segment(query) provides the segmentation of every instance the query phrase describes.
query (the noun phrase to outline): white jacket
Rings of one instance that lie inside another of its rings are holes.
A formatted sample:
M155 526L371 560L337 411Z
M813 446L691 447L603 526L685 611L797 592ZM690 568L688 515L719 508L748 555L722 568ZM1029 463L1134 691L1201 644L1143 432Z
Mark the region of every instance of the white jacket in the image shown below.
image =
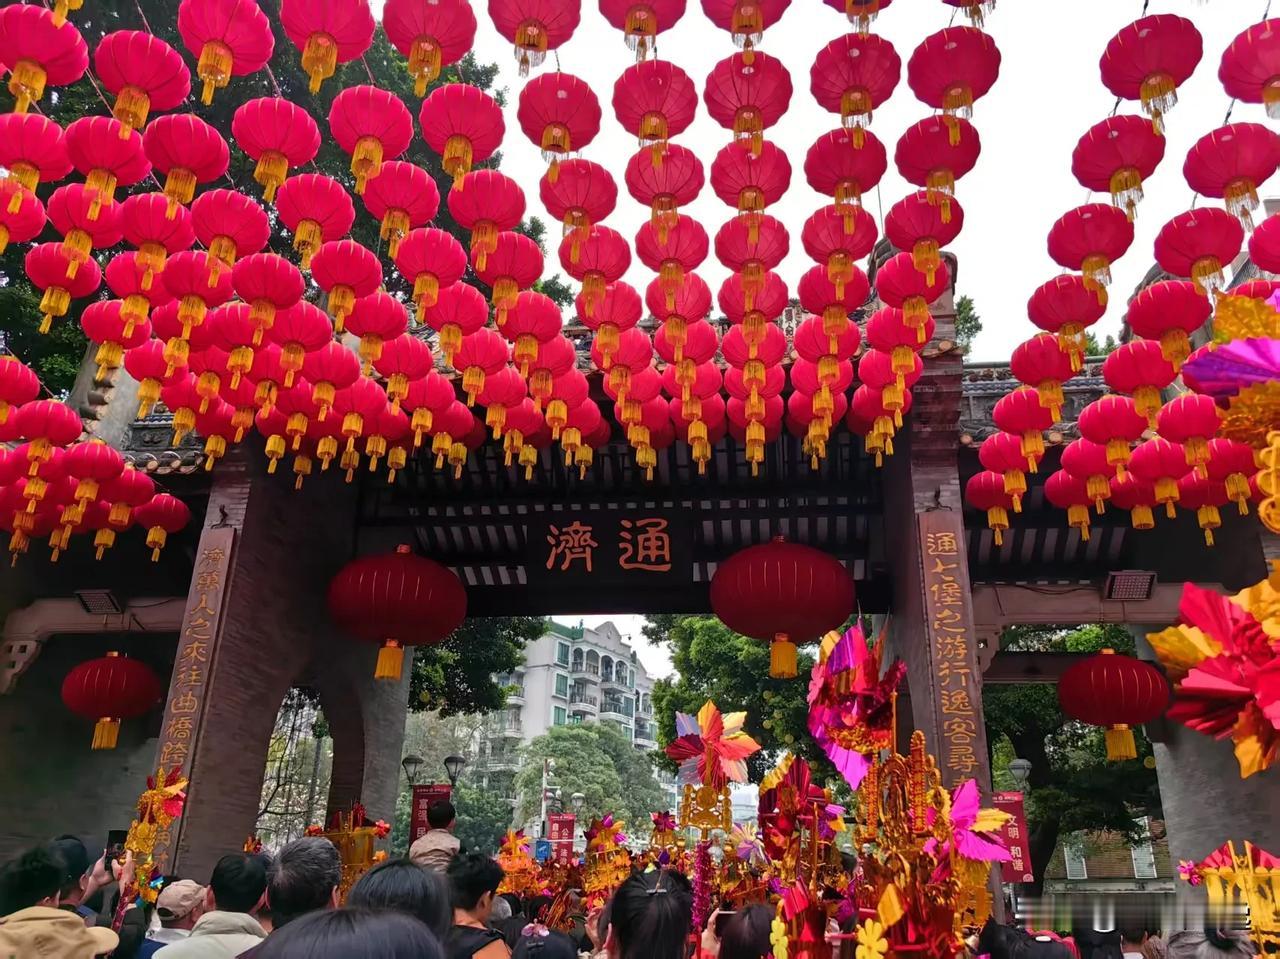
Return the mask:
M205 914L197 921L186 939L163 947L156 953L167 959L234 959L242 953L258 945L267 935L255 917L242 913L212 911Z

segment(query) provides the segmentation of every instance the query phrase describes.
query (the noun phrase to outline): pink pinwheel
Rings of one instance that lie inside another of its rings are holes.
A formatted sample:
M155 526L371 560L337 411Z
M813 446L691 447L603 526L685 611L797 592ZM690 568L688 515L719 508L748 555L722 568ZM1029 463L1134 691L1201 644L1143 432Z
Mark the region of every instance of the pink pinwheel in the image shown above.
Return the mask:
M677 822L675 816L668 811L664 811L651 813L651 819L654 831L661 832L668 832L672 831L676 828Z
M734 825L731 835L730 842L738 859L750 866L762 867L767 865L769 860L757 827L755 823L748 822Z
M679 779L681 783L700 783L716 790L726 787L728 781L747 782L746 759L761 748L743 729L746 712L722 714L714 702L708 700L695 716L676 712L676 739L666 747L666 755L679 763Z
M1011 860L1011 855L997 837L998 830L1010 818L1008 814L998 810L981 808L978 788L975 780L965 780L952 791L950 814L951 838L940 843L935 837L926 842L924 849L939 860L938 872L935 872L935 882L948 869L951 856L956 855L975 862L1003 862ZM931 827L938 814L931 807L928 812Z
M612 813L608 813L604 817L594 820L583 834L589 847L594 847L604 843L620 846L626 844L627 838L623 829L624 824L620 821L616 822Z
M1212 350L1199 351L1183 365L1182 375L1195 385L1196 391L1220 399L1236 395L1242 389L1260 383L1280 380L1280 340L1265 338L1251 338L1230 341Z
M842 807L831 802L831 792L813 782L811 769L804 759L788 753L775 769L765 776L760 785L758 810L761 828L764 833L764 845L771 858L778 861L786 855L788 847L799 841L803 828L812 828L816 813L820 836L828 840L844 828Z

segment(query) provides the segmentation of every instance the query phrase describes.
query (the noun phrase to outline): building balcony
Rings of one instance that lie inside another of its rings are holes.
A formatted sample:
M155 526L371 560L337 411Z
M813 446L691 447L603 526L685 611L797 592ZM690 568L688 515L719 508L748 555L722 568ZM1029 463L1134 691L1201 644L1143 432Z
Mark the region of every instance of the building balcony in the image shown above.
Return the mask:
M601 687L606 690L612 689L624 693L629 692L629 687L624 683L619 681L615 678L609 677L600 679Z
M570 713L594 716L598 713L599 707L598 697L583 693L575 692L570 694Z
M520 739L522 736L522 724L517 721L502 721L494 724L490 731L493 736L497 738L509 738Z
M631 723L631 716L624 711L625 707L623 703L616 701L605 700L601 702L600 711L600 715L602 719L609 719L620 722Z
M486 768L488 772L516 772L520 767L518 756L513 755L499 755L491 756L486 762Z
M506 693L506 703L509 705L525 705L525 691L523 686L511 686Z
M598 667L591 667L580 663L573 665L570 669L570 674L572 679L576 681L595 683L599 682L600 676Z

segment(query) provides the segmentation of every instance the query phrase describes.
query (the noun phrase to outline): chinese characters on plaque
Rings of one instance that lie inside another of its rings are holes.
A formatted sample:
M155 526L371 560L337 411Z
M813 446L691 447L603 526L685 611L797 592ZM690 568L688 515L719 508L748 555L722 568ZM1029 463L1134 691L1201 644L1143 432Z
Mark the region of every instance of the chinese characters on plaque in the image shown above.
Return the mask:
M940 726L939 756L944 780L951 785L974 775L981 765L982 720L975 693L979 678L974 675L975 663L967 578L962 536L951 527L949 514L933 512L920 515L926 624L935 664Z
M1016 791L994 792L992 799L992 807L1009 815L1010 819L1002 826L999 832L1002 841L1011 855L1011 860L1002 864L1002 880L1007 883L1028 883L1035 882L1028 844L1028 832L1025 814L1023 793Z
M547 838L551 844L552 850L551 858L556 862L567 865L574 861L574 841L575 815L571 813L549 813Z
M532 583L562 582L569 579L592 583L636 584L687 579L691 572L691 537L688 522L678 522L670 514L653 511L600 511L579 513L553 513L543 517L531 517L527 529L527 578Z
M452 788L451 784L422 784L412 786L412 804L409 843L415 842L429 831L428 810L433 803L451 800Z

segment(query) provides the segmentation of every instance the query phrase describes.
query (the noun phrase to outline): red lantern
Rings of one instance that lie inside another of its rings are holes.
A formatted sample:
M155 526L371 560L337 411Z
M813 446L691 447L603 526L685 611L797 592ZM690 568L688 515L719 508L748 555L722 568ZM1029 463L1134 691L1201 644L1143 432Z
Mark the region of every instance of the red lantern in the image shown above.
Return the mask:
M986 470L975 474L966 482L964 500L971 508L986 511L988 529L993 531L994 544L998 547L1003 546L1003 533L1009 529L1009 509L1018 510L1018 499L1006 492L1006 483L1000 472ZM991 441L983 442L983 448Z
M646 267L658 273L658 285L665 293L665 305L660 317L674 312L675 299L687 276L705 260L709 250L709 239L702 225L688 216L679 215L664 237L659 235L650 222L642 225L636 235L635 244L636 255Z
M740 55L748 66L753 63L754 47L761 41L764 30L776 23L790 4L789 0L701 0L705 14L717 27L729 31L735 44L745 51Z
M422 228L410 231L400 244L395 258L397 267L405 278L413 283L413 298L421 315L436 303L439 291L456 283L463 275L467 266L467 256L461 245L450 233L436 228ZM456 348L457 343L447 344L442 339L441 348L451 351ZM381 275L379 266L379 284Z
M1131 456L1130 444L1140 441L1148 426L1146 418L1138 412L1135 401L1128 397L1112 395L1104 395L1083 408L1078 417L1078 428L1082 437L1092 443L1104 446L1106 451L1106 461L1113 469L1118 480L1123 480L1127 476L1125 468Z
M137 264L142 267L141 288L145 293L161 285L154 282L163 269L169 256L190 248L195 242L191 213L184 208L177 208L175 218L167 217L168 201L161 192L131 195L121 205L121 223L125 240L137 248ZM216 273L221 273L221 260L216 262Z
M1048 250L1052 259L1064 268L1082 271L1087 288L1095 292L1101 304L1106 305L1106 288L1111 282L1110 265L1125 253L1133 241L1134 228L1125 212L1106 204L1094 203L1078 207L1066 213L1053 224L1048 237Z
M708 76L704 93L704 101L711 117L724 128L732 130L736 139L747 141L752 153L759 153L763 140L763 131L776 123L788 107L792 91L790 76L782 62L768 55L743 52L719 61ZM762 11L772 4L780 8L785 7L789 0L764 0L763 4L753 1L749 5L752 9ZM713 0L703 0L705 9Z
M949 221L943 222L939 207L930 203L926 191L917 191L897 201L886 216L884 224L886 238L900 250L911 252L913 265L925 276L927 283L934 284L936 271L941 263L941 248L949 244L959 235L964 223L963 211L957 201L950 203L951 215Z
M829 630L837 629L854 611L854 583L843 565L828 553L780 539L741 550L718 565L710 587L711 607L729 629L757 639L771 641L770 677L793 678L796 674L796 644L813 641Z
M1250 237L1248 248L1249 258L1261 269L1271 273L1280 273L1280 216L1272 215L1261 222ZM1233 293L1239 295L1238 287Z
M1193 466L1198 476L1206 479L1209 475L1207 465L1210 457L1209 442L1216 436L1220 421L1220 412L1212 397L1193 393L1184 393L1169 401L1160 411L1157 418L1157 431L1164 438L1184 446L1188 465Z
M388 252L394 260L403 237L413 228L421 226L436 217L440 200L438 188L426 170L406 161L388 161L382 165L379 175L367 184L363 196L365 205L371 215L380 221L380 237L388 242Z
M133 519L140 526L147 528L146 545L152 549L152 562L158 561L160 553L167 541L168 536L181 531L189 523L191 516L189 508L180 500L168 494L158 493L149 501L134 508Z
M983 26L985 19L995 8L997 0L943 0L947 5L962 9L972 25L979 28Z
M1244 443L1224 438L1209 440L1208 477L1223 484L1227 497L1237 504L1239 515L1248 515L1248 501L1251 495L1250 480L1256 470L1253 450Z
M514 45L520 77L527 76L530 68L540 66L549 50L555 50L570 38L579 23L580 15L580 0L489 0L489 14L498 32Z
M173 216L178 205L188 205L193 198L196 185L217 179L226 172L229 162L229 148L219 132L194 114L171 114L155 118L144 130L143 146L154 169L166 175L163 192L169 199L169 217Z
M300 272L284 258L272 253L256 253L238 261L232 271L232 282L238 297L250 306L250 320L262 331L268 330L272 327L277 311L291 307L300 300L305 290L306 284ZM261 341L260 335L254 345Z
M951 201L955 194L955 183L973 168L982 149L977 131L968 121L961 118L950 118L945 124L942 118L934 117L917 122L903 134L895 147L894 162L901 176L910 183L926 190L929 200L940 208L942 223L950 222Z
M165 377L172 377L179 367L185 368L189 362L189 353L203 350L212 344L212 331L202 323L193 325L193 310L181 311L179 302L172 300L152 309L151 320L155 337L164 342L164 357L168 365L165 372ZM226 288L230 288L229 281Z
M379 175L383 161L397 158L407 150L413 136L413 127L411 115L400 99L390 92L369 84L344 88L334 99L329 112L330 130L339 147L351 156L350 169L355 178L355 192L363 195L367 181Z
M1165 505L1168 518L1173 519L1176 515L1174 506L1179 498L1177 482L1191 470L1183 445L1158 437L1138 445L1131 455L1129 469L1138 479L1153 484L1156 502Z
M264 187L264 197L269 203L274 201L276 192L285 179L290 168L301 166L312 161L318 152L321 141L318 125L306 111L290 101L277 97L250 99L236 109L232 121L232 134L240 148L255 162L254 179Z
M505 366L486 378L485 385L478 395L478 403L486 408L485 423L492 431L493 440L501 440L506 423L507 411L521 404L526 398L526 381L513 367Z
M617 347L614 351L604 383L606 391L622 402L630 388L632 375L648 367L652 360L653 351L650 339L642 330L632 327L619 333ZM592 359L598 368L606 369L598 342L592 346Z
M861 148L864 142L864 129L870 124L873 111L889 99L900 78L901 60L890 42L878 36L854 33L833 40L818 53L810 72L811 91L815 99L824 109L840 115L844 127L852 132L854 147Z
M35 199L35 188L42 182L53 182L63 178L73 169L67 150L64 133L57 123L39 114L0 113L0 164L7 172L4 182L15 181L28 192L17 191L8 195L8 213L15 214L21 211L25 198Z
M354 474L354 468L358 463L357 439L364 435L368 426L387 408L385 396L379 387L368 378L360 377L348 386L336 392L332 408L334 420L340 424L337 432L346 440L340 459L341 465L347 472L346 481L350 482Z
M267 214L257 202L240 192L228 189L217 189L204 192L190 205L191 223L196 237L218 263L233 266L238 259L264 249L270 237L270 227Z
M824 266L816 266L803 273L797 291L802 308L807 312L822 316L824 328L833 340L850 326L849 314L863 305L870 289L863 276L863 284L845 282L842 296L837 296L835 285L828 277Z
M848 401L842 393L835 394L830 411L821 414L815 407L818 399L796 389L787 400L786 426L792 434L802 439L802 451L810 456L810 469L818 469L822 460L826 458L826 450L830 435L832 423L843 420L848 408Z
M123 656L116 652L109 652L105 657L81 663L69 672L62 684L61 697L67 708L81 717L96 720L92 749L113 749L117 747L119 726L122 720L139 718L160 704L162 692L160 681L152 669L140 661Z
M960 142L960 127L953 122L956 117L971 118L974 101L985 95L998 78L1001 59L1000 53L991 37L975 27L958 26L946 28L928 36L914 51L907 64L907 81L918 100L933 108L942 111L942 120L948 127L952 147Z
M594 92L586 82L570 74L558 72L537 77L524 85L519 98L517 118L526 136L541 149L542 159L549 162L548 176L553 181L557 178L559 160L584 148L599 133L601 110Z
M677 374L691 382L697 365L709 361L714 356L719 343L719 339L714 328L708 323L702 320L689 323L677 335L675 326L668 319L654 335L654 349L664 361L677 366Z
M202 102L207 105L211 103L214 90L226 87L231 76L244 76L262 69L270 61L274 48L274 39L268 19L254 0L182 0L178 12L178 31L189 53L198 58L197 76L203 81Z
M322 174L312 173L293 176L281 186L277 194L276 206L279 217L284 226L294 234L293 247L299 253L301 269L309 269L312 257L324 242L341 239L348 234L354 221L355 211L351 198L337 180Z
M345 389L360 377L360 364L353 353L340 343L331 341L304 356L302 373L313 388L312 397L318 407L317 422L325 422L338 390Z
M1189 336L1199 330L1210 317L1211 307L1207 299L1201 295L1191 281L1163 280L1152 284L1139 291L1130 302L1126 316L1126 320L1133 332L1143 337L1159 341L1162 355L1173 364L1175 371L1179 370L1190 352Z
M555 335L549 340L539 344L537 358L531 363L528 380L528 390L536 408L550 417L551 411L549 405L555 382L560 378L573 371L577 356L574 344L562 335ZM558 427L549 423L554 438L558 438Z
M76 82L84 75L88 67L88 53L85 41L75 27L65 21L66 4L61 5L56 13L38 5L12 4L0 11L0 63L7 65L10 71L8 89L15 99L14 112L24 114L43 97L46 86L67 86Z
M127 351L124 357L123 364L129 375L139 383L138 394L139 404L137 416L140 418L148 415L155 402L160 398L162 386L173 376L186 373L185 368L170 367L165 355L164 343L157 339L153 339Z
M96 211L92 218L89 213L96 205L96 193L81 184L67 184L54 191L49 197L48 216L55 230L63 236L62 250L69 260L69 275L73 278L81 264L89 259L93 250L112 246L121 241L120 206L114 205Z
M500 328L505 322L508 310L513 306L519 290L530 288L538 279L543 269L543 258L539 246L525 235L505 230L498 234L492 255L472 255L476 276L491 287L491 301L495 309L495 321Z
M531 366L538 357L540 345L551 340L560 334L562 323L558 306L547 295L528 289L518 294L515 302L509 312L502 333L514 346L512 358L522 377L528 378Z
M1034 325L1047 332L1055 334L1061 349L1069 355L1073 369L1078 371L1082 366L1085 347L1085 330L1101 319L1106 309L1105 304L1082 276L1063 273L1038 287L1028 301L1028 315Z
M1238 220L1226 211L1212 208L1202 208L1187 211L1174 217L1164 225L1156 237L1154 249L1156 260L1165 271L1176 277L1191 278L1198 290L1207 296L1225 288L1223 268L1233 260L1243 245L1244 231Z
M119 368L126 350L139 346L150 338L151 328L148 322L135 323L124 316L120 299L92 302L81 315L80 325L83 332L91 341L100 344L93 360L97 365L97 377L100 381L109 371Z
M1163 116L1177 103L1177 88L1192 75L1202 56L1201 36L1191 21L1174 15L1165 14L1143 17L1126 26L1109 41L1100 62L1102 81L1113 94L1122 99L1140 101L1144 113L1151 118L1156 132L1163 133Z
M1280 118L1280 22L1274 19L1260 21L1248 27L1234 39L1224 52L1217 74L1228 96L1243 102L1264 104L1268 118Z
M650 0L643 2L636 0L600 0L599 5L601 13L613 27L623 31L627 47L635 51L638 61L644 60L654 44L657 34L669 29L684 15L687 0Z
M334 318L335 331L341 332L356 299L371 294L383 284L382 263L375 254L352 239L332 239L320 246L310 263L312 278L327 295L327 308ZM404 257L403 247L409 244L411 237L403 243L401 253ZM406 273L406 278L413 279Z
M560 256L561 264L568 274L582 283L582 294L588 316L592 314L602 298L607 285L621 279L629 267L631 260L630 248L626 240L618 233L610 228L598 224L593 225L587 237L580 243L578 262L573 262L571 258L572 238L566 238L560 245Z
M1087 494L1095 506L1096 511L1100 516L1105 510L1104 502L1111 497L1110 481L1115 472L1108 447L1082 438L1071 442L1062 450L1061 467L1074 478L1085 482Z
M371 45L375 23L366 0L332 0L319 4L304 0L282 0L279 20L291 42L302 51L301 66L310 78L310 93L317 93L324 79L332 77L337 64L349 62L363 56Z
M778 219L762 214L756 232L756 240L751 240L752 230L738 220L729 220L718 230L715 239L715 251L718 261L741 277L745 309L749 312L754 309L755 296L764 289L766 273L779 265L789 252L789 237L785 227Z
M571 159L558 163L557 176L553 179L549 172L540 179L540 197L549 214L563 224L564 235L571 238L571 262L577 262L581 241L586 238L592 225L605 219L616 207L617 187L610 173L600 164L584 159Z
M111 114L128 129L140 129L145 126L151 111L163 112L175 109L184 102L191 89L190 73L180 54L159 37L144 31L120 30L104 35L93 53L94 71L103 87L116 97Z
M1136 340L1119 347L1108 356L1102 366L1103 377L1110 389L1134 396L1137 413L1147 417L1150 428L1155 429L1157 413L1161 405L1160 391L1170 385L1178 373L1164 356L1160 344L1150 340Z
M368 375L371 367L382 354L383 343L405 334L408 328L409 318L408 312L401 302L383 291L376 291L368 296L357 298L347 319L346 328L348 332L360 338L358 351L364 363L364 374Z
M693 273L686 273L670 295L668 302L669 289L660 278L654 280L645 289L645 304L654 317L665 324L673 322L695 322L706 318L711 308L711 295L709 287L701 277Z
M1020 436L1021 450L1029 465L1029 473L1037 472L1039 460L1044 456L1043 431L1051 428L1055 422L1052 412L1041 404L1036 390L1024 386L1002 396L995 404L992 414L993 423L1002 431Z
M979 462L987 470L1002 477L1002 492L1009 495L1011 508L1016 512L1021 512L1021 501L1027 491L1026 472L1032 472L1034 465L1023 451L1020 437L1011 433L999 432L982 441L978 448Z
M101 272L94 260L89 259L78 265L63 252L63 243L42 243L32 247L25 256L24 269L32 284L42 292L39 308L43 315L39 330L41 334L49 332L53 318L65 316L71 300L87 296L97 290L101 282Z
M614 85L613 108L621 126L644 145L650 146L651 163L655 166L662 165L668 140L686 130L693 121L697 106L697 91L687 73L674 64L659 60L640 62L624 71Z
M904 395L904 406L898 410L889 410L884 405L882 393L864 384L854 391L846 421L850 430L864 436L867 452L874 455L876 468L882 467L884 457L893 455L892 439L901 420L911 409L912 397L909 392Z
M477 23L469 3L464 0L447 0L443 2L427 0L388 0L382 10L382 24L388 38L400 53L408 59L408 72L414 80L415 96L425 96L427 86L438 79L442 68L460 61L473 45Z
M741 325L731 327L724 337L721 347L724 360L729 367L726 384L731 395L754 400L759 397L778 395L787 381L781 363L787 348L787 339L780 328L772 324L764 328L764 335L755 342L749 342ZM841 360L833 357L837 361L830 366L832 378L838 372L836 368Z
M892 0L823 0L827 5L844 13L859 33L865 35L880 12L891 4Z
M951 280L949 271L944 263L940 262L931 284L925 275L916 270L910 253L899 253L877 269L874 279L878 295L885 304L902 309L906 323L917 330L917 343L926 343L925 329L929 314L929 306L944 294L950 286Z
M1019 381L1036 389L1041 405L1049 411L1054 423L1060 419L1063 402L1062 384L1076 375L1069 356L1059 348L1056 338L1048 334L1039 334L1014 348L1010 362L1010 369Z
M616 282L606 286L603 296L595 306L591 318L585 315L586 302L580 293L577 299L576 304L578 319L595 332L592 350L594 356L599 355L598 366L608 372L618 347L621 333L636 326L642 316L642 305L640 297L634 288L624 282Z
M753 293L749 289L749 284L742 273L731 275L721 286L717 295L717 303L731 323L742 325L744 337L748 343L760 344L769 324L779 317L787 306L788 294L785 282L776 273L766 272Z
M119 474L105 483L100 491L100 498L110 504L109 516L110 528L115 529L123 528L132 522L132 513L135 508L151 500L155 493L155 484L148 475L138 470L130 463L126 462ZM114 536L100 538L107 540L105 547L114 543ZM95 537L95 545L101 549L104 545Z
M830 205L819 209L806 220L802 228L801 238L806 254L826 267L827 275L834 285L837 298L843 297L845 284L855 277L856 262L871 252L878 237L874 218L860 207L854 207L852 216L843 213L838 206Z
M93 439L71 446L62 458L62 464L67 473L77 481L74 498L79 509L83 510L86 505L98 499L101 489L123 471L124 459L118 451L98 439Z
M105 271L107 284L114 294L122 300L121 315L126 324L126 333L132 333L132 325L145 323L151 307L171 301L172 297L160 282L152 284L149 290L143 290L143 284L149 277L149 267L143 264L141 254L130 250L112 258ZM163 202L162 198L160 207L162 218ZM128 210L128 200L123 207Z
M1118 478L1111 483L1112 494L1111 501L1113 506L1129 511L1131 527L1137 530L1148 530L1155 527L1152 506L1156 500L1153 484L1140 480L1126 472L1123 478Z
M1136 744L1130 727L1153 721L1163 714L1169 703L1169 686L1162 673L1149 663L1105 649L1099 653L1073 665L1062 675L1058 685L1058 698L1063 711L1074 719L1092 725L1106 727L1107 758L1110 762L1136 758Z
M868 349L860 358L858 366L858 377L864 386L879 392L883 407L894 414L895 426L901 426L901 418L908 405L909 390L920 378L923 368L922 363L918 356L912 353L912 365L909 370L895 369L891 355L876 349Z
M489 158L500 147L505 130L502 110L493 98L476 87L461 83L450 83L437 87L424 101L419 112L419 121L424 139L432 150L441 156L443 170L452 176L454 190L462 189L463 179L475 164Z
M1061 469L1049 476L1044 486L1044 495L1050 504L1066 511L1068 526L1078 530L1082 541L1088 542L1090 538L1090 519L1089 510L1094 501L1088 492L1086 481Z
M510 352L507 342L495 331L484 327L463 338L454 360L454 368L462 372L462 387L467 396L467 406L473 406L479 394L484 388L487 376L495 374L507 364Z
M11 410L35 399L39 392L40 384L37 376L30 368L11 355L2 355L0 359L0 424L6 424Z
M1179 495L1179 503L1185 510L1195 510L1198 525L1203 532L1206 546L1211 547L1215 545L1213 531L1221 526L1220 507L1225 505L1228 500L1224 483L1192 472L1188 474L1178 481Z
M249 306L242 303L230 303L211 311L204 324L208 329L213 345L228 353L226 369L232 375L230 385L233 390L239 388L242 378L251 370L255 356L254 338L260 335L259 327L252 318ZM326 331L331 331L326 316L325 321Z
M86 179L85 186L97 192L96 202L90 213L96 218L98 207L114 204L116 187L132 186L146 177L151 172L151 165L144 150L142 137L136 131L126 131L123 125L114 119L100 116L86 116L69 123L65 132L67 154L73 165Z
M1216 129L1197 140L1188 153L1183 169L1187 182L1198 194L1224 199L1227 210L1238 218L1247 231L1253 227L1251 214L1260 207L1257 186L1267 180L1275 173L1280 157L1280 138L1264 125L1252 123L1234 123Z
M423 377L409 381L407 393L401 404L403 408L411 413L410 427L414 434L414 448L421 446L423 433L431 429L434 424L436 414L442 413L456 402L456 396L452 382L440 374L432 370Z
M461 282L455 282L440 289L433 304L419 308L419 320L439 334L439 347L446 363L453 366L454 356L464 338L482 328L488 320L488 307L481 293L474 287Z
M467 173L460 186L450 191L448 198L449 211L460 225L471 231L471 253L478 271L485 271L487 256L495 250L499 232L513 230L523 218L525 207L524 194L516 182L498 171L485 169Z
M1090 191L1110 192L1114 206L1124 210L1131 221L1135 218L1136 205L1143 197L1143 182L1152 175L1164 156L1166 140L1146 121L1133 115L1117 115L1095 124L1081 137L1072 154L1072 172L1080 183Z
M674 224L680 206L693 202L704 184L704 174L701 162L691 150L675 144L668 144L661 165L655 166L651 161L651 152L642 148L628 162L624 177L629 193L640 203L649 207L651 212L651 222L661 235Z
M924 343L920 342L919 330L908 323L902 310L894 307L883 307L868 317L866 329L868 345L877 350L890 354L893 372L904 375L918 367L916 355L933 336L935 327L931 316L924 326ZM851 324L848 328L856 333L857 327ZM799 349L799 331L795 338Z
M862 195L876 187L887 168L887 159L884 147L876 137L868 131L863 134L863 144L859 147L854 145L854 135L850 131L842 129L827 133L818 138L806 153L804 168L807 181L813 189L822 194L832 196L841 212L850 218L849 225L851 230L853 212L861 202Z
M553 440L561 440L564 431L569 422L569 414L580 405L588 401L589 385L585 375L572 366L560 374L554 377L546 410L546 421L552 430ZM576 355L573 345L564 339L569 348L572 362Z
M784 150L765 140L758 155L753 153L743 144L736 142L729 144L718 152L711 166L711 185L717 196L725 203L736 209L748 228L758 230L760 212L780 199L789 186L791 173L790 163Z

